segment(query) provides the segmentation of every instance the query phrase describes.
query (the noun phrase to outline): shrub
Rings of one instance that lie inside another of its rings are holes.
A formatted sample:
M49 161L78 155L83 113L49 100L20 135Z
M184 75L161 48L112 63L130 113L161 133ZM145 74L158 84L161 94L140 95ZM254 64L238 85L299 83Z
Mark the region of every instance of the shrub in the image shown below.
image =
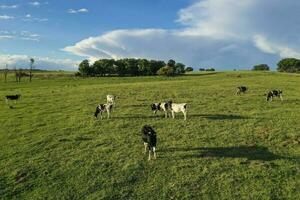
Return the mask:
M253 69L251 70L258 71L269 71L270 69L270 67L266 64L261 64L253 66Z
M174 76L175 75L174 72L174 68L169 66L165 66L165 67L160 68L157 72L158 75L169 76Z
M213 68L209 68L204 71L215 71L215 69Z
M190 72L194 70L192 67L187 67L185 70L185 72Z

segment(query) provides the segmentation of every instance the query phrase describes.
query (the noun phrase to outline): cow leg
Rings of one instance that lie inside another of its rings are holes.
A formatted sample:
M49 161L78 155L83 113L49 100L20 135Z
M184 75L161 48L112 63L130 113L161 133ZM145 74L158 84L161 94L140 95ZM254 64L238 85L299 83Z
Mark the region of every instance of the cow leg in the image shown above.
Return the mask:
M166 110L165 113L165 118L168 118L168 114Z
M152 160L151 159L151 150L149 150L148 161Z
M280 97L281 101L283 101L283 96L281 94Z
M184 118L185 121L186 119L186 113L187 115L186 111L183 112Z
M111 111L107 110L107 116L108 120L110 117L110 112Z
M148 146L148 144L144 142L144 154L146 154Z
M173 110L172 113L172 118L175 119L175 114Z
M151 149L153 150L154 158L155 160L157 158L156 153L156 148L154 147Z

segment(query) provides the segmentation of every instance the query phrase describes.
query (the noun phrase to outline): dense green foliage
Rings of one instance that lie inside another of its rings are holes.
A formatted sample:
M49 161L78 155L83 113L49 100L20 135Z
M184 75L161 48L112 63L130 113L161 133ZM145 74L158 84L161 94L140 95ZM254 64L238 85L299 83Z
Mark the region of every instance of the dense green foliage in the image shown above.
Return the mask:
M0 96L21 93L23 98L16 104L10 103L13 108L9 108L2 99L0 106L0 199L147 199L288 199L300 199L299 130L300 106L299 75L264 72L196 73L172 78L155 76L147 77L117 77L83 78L57 72L58 73L35 73L35 81L15 83L13 74L9 75L7 84L0 78ZM188 104L188 119L184 122L182 114L177 114L175 119L164 119L162 112L155 116L150 109L151 103L171 99L175 102ZM140 134L140 130L143 124L152 124L158 135L157 160L149 162L143 153L143 145ZM111 119L94 119L93 113L97 104L106 102L106 94L114 94L119 97ZM264 93L273 88L283 89L285 101L276 100L266 103ZM247 85L250 89L247 94L238 96L234 95L238 85Z
M183 74L185 71L185 65L181 63L177 63L173 60L169 60L167 64L163 61L160 61L143 59L125 58L127 59L121 59L117 60L111 59L101 59L97 61L90 65L88 60L84 60L80 63L78 68L80 75L85 76L109 76L113 75L124 76L144 76L157 75L159 70L167 66L167 67L171 68L172 74L159 74L162 75L174 75ZM163 71L165 70L160 70Z
M192 72L194 69L192 67L188 67L184 70L187 72Z
M215 71L215 69L211 67L212 68L199 68L199 71Z
M278 66L277 70L281 72L288 72L292 73L296 72L300 72L300 60L295 58L285 58L278 62L277 66Z
M270 67L266 64L261 64L253 66L253 69L251 70L258 71L269 71L270 69Z

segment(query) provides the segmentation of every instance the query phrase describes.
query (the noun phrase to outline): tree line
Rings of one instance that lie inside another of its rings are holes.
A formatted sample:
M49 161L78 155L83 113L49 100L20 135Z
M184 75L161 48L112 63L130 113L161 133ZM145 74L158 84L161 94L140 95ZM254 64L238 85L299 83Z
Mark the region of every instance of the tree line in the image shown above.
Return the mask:
M158 60L136 59L134 58L126 58L117 60L113 59L101 59L96 61L91 65L88 60L83 60L79 65L78 71L75 75L82 76L96 76L94 77L101 76L141 76L162 75L170 76L182 74L186 72L191 70L191 66L186 68L184 64L180 63L176 63L175 61L171 59L166 64L164 61Z
M300 60L295 58L285 58L281 60L277 63L277 71L281 72L296 73L300 73ZM257 71L269 71L270 69L270 67L266 64L261 64L253 66L252 70Z

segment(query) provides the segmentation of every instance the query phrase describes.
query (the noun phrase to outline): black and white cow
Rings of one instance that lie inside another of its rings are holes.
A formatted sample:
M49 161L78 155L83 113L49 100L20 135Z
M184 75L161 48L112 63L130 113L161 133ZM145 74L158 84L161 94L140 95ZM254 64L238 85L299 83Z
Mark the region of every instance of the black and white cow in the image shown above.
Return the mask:
M160 111L164 112L165 116L166 119L168 116L168 112L170 104L169 102L162 102L160 103L154 103L151 105L151 109L154 113L155 114L158 112L156 111Z
M269 91L267 94L266 100L268 101L272 101L274 97L277 97L281 99L282 101L283 99L283 95L282 97L283 92L280 90L271 90L273 91Z
M149 162L151 159L151 154L152 152L155 160L156 158L156 148L157 140L156 133L152 127L148 125L144 125L142 128L141 132L142 134L142 139L144 143L144 153L146 154L148 148L149 153L148 160Z
M96 108L96 110L94 114L94 115L97 119L97 117L100 112L100 116L102 120L102 113L107 112L107 116L108 120L110 117L111 111L112 113L113 105L111 104L99 104Z
M182 103L178 104L179 103L174 103L171 101L168 102L172 115L173 120L175 117L175 113L177 113L182 112L184 116L184 120L186 120L187 116L187 105L186 103Z
M15 95L6 95L5 98L7 104L9 100L15 100L15 104L16 102L16 101L20 99L21 95L19 94Z
M108 95L106 96L107 98L107 104L110 104L115 105L115 102L116 96L112 95Z
M237 90L236 94L238 95L242 93L247 93L245 92L249 89L245 86L240 86L236 88L238 89Z

